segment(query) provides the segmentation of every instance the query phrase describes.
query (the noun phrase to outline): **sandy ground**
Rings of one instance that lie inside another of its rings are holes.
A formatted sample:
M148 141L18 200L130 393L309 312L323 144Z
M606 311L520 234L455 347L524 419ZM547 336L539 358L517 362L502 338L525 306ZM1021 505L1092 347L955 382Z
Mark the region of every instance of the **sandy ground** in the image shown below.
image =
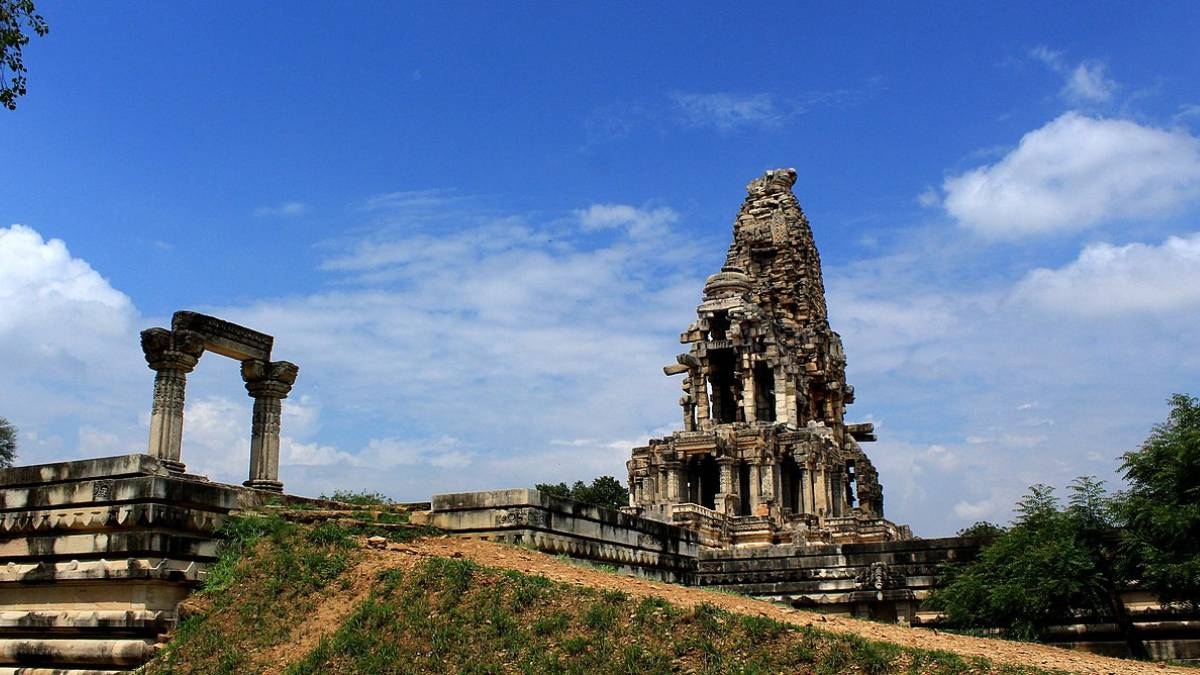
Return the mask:
M765 616L787 623L812 626L913 647L954 652L966 656L983 656L995 662L1100 675L1146 673L1168 673L1193 674L1199 671L1100 656L1041 645L955 635L924 628L914 628L817 614L743 597L610 573L523 548L476 540L442 537L389 545L385 550L367 549L365 559L352 571L350 588L334 590L302 624L294 629L290 643L273 649L254 661L275 673L298 654L304 654L316 646L323 636L331 634L365 597L375 577L382 570L416 565L425 556L465 557L487 566L511 569L567 583L620 590L637 597L658 596L685 608L706 602L736 613Z

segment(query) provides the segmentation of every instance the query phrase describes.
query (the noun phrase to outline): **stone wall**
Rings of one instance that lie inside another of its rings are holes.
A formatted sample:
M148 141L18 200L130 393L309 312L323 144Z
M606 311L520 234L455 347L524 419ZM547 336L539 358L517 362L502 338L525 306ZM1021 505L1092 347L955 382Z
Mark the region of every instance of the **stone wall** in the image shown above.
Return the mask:
M560 554L614 567L619 570L668 581L685 582L693 569L699 549L699 538L695 532L669 524L628 515L615 510L546 495L531 489L510 489L485 492L445 494L433 496L431 512L423 518L428 524L465 536L526 546L552 554Z
M933 618L933 614L920 612L920 603L936 584L939 567L949 562L969 560L975 557L984 540L976 538L946 538L942 539L916 539L878 543L806 546L789 545L708 549L700 552L693 581L697 586L709 586L802 607L819 608L830 613L842 613L867 618L916 622Z

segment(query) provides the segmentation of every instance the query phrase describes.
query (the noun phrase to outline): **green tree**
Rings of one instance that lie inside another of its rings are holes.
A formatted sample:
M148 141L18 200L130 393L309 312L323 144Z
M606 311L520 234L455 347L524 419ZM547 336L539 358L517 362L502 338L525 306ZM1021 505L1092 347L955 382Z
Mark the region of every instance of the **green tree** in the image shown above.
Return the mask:
M616 478L609 476L599 476L589 485L581 481L576 481L573 486L568 486L565 482L556 484L537 484L535 488L545 494L615 509L628 505L629 495L628 491Z
M17 429L6 419L0 417L0 468L10 467L14 464L17 454Z
M1017 506L1018 516L1012 527L999 534L972 563L947 569L944 587L931 595L929 605L944 612L948 624L960 627L999 627L1007 629L1011 636L1021 639L1040 639L1048 626L1073 621L1073 610L1096 610L1107 604L1090 582L1098 573L1097 561L1078 535L1074 519L1065 512L1050 486L1034 485Z
M1141 448L1124 454L1121 470L1130 487L1118 502L1125 526L1124 532L1131 566L1145 588L1155 593L1163 603L1180 603L1195 609L1200 603L1200 399L1178 393L1170 399L1171 408L1167 421L1155 426Z
M962 537L997 537L1005 531L1003 527L987 521L979 521L969 526L958 531L955 536Z
M29 31L39 36L43 36L48 33L48 26L44 19L37 11L32 0L0 0L0 105L15 111L17 98L26 94L26 71L22 56L22 49L30 40Z

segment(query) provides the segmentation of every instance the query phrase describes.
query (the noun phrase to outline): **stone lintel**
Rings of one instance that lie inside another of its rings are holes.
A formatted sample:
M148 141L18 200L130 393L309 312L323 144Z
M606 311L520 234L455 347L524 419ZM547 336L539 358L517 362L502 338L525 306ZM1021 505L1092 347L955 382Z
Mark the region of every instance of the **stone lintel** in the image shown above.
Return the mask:
M172 330L189 330L203 335L206 350L240 361L254 359L269 362L274 337L212 316L189 311L178 311L172 316Z

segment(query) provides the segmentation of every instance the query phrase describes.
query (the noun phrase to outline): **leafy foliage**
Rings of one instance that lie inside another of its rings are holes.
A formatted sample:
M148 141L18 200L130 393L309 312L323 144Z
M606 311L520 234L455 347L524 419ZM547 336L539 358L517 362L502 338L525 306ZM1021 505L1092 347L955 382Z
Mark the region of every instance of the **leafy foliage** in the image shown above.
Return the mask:
M375 492L343 490L339 489L334 491L330 496L323 495L319 498L357 506L384 506L394 504L394 500L380 493Z
M1200 399L1177 393L1169 400L1172 408L1167 421L1156 426L1139 450L1124 454L1121 469L1130 487L1118 506L1124 522L1131 566L1138 572L1143 586L1156 593L1163 602L1179 602L1195 608L1200 604Z
M978 521L969 526L958 531L956 536L961 537L994 537L1004 533L1004 528L996 524L986 521Z
M42 16L38 14L32 0L0 0L0 105L15 111L17 98L26 94L26 70L23 62L22 49L30 41L29 31L39 36L48 34L48 25Z
M991 544L985 547L976 561L947 570L946 586L931 595L930 605L945 612L949 624L962 627L1005 627L1018 639L1038 639L1048 626L1072 620L1076 612L1104 613L1110 610L1110 594L1119 580L1114 579L1110 559L1114 548L1105 544L1105 535L1111 532L1111 509L1100 482L1085 476L1072 485L1069 507L1064 509L1050 486L1034 485L1017 506L1018 518L1010 529L1002 531Z
M0 418L0 468L10 467L14 464L17 454L17 430L6 418Z
M616 478L609 476L599 476L589 485L577 480L570 488L566 483L550 484L537 484L535 488L545 494L615 509L628 505L629 495L628 491Z

